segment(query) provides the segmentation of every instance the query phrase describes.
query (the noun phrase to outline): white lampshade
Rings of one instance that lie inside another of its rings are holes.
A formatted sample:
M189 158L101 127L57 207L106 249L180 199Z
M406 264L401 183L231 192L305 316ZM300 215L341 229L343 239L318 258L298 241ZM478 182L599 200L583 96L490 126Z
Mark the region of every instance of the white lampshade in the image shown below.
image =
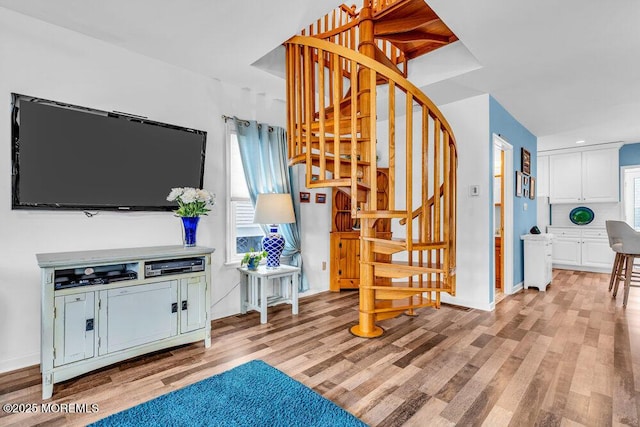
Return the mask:
M266 194L258 194L255 210L254 223L263 224L274 224L295 223L295 217L291 196L290 194L264 193Z

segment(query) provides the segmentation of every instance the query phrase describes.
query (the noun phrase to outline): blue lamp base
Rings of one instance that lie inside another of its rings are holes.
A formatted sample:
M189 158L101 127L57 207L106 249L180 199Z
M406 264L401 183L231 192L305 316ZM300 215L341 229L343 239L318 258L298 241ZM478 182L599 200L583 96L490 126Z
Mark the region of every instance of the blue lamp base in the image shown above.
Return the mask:
M278 268L280 265L280 257L283 251L285 244L285 239L279 234L271 232L268 236L264 237L262 241L263 248L267 253L267 268Z

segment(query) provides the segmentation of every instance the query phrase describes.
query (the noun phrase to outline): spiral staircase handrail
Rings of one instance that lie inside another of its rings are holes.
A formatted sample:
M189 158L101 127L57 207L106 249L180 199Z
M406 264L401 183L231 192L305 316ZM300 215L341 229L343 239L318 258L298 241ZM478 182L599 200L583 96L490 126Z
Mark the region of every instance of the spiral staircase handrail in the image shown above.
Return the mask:
M440 121L442 127L446 130L450 137L449 143L455 148L457 155L457 147L452 129L445 117L438 108L421 90L399 73L379 62L360 53L336 44L312 37L297 35L286 41L285 44L296 44L322 50L326 52L333 53L353 61L370 69L390 80L394 81L397 88L402 90L409 94L419 103L427 108L432 116Z

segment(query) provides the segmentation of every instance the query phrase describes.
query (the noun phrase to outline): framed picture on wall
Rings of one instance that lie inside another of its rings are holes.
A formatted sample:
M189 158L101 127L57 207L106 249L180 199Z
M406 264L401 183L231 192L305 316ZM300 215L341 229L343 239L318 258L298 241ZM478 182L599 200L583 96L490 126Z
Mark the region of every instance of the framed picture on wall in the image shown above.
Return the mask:
M531 171L531 156L529 151L522 147L521 152L521 167L522 173L529 175L530 175Z
M529 190L529 198L533 200L536 196L536 181L534 177L530 177Z
M322 193L316 193L316 203L318 203L322 204L326 203L326 194Z
M522 197L523 193L523 176L522 172L516 170L515 175L516 173L515 182L515 189L516 197Z
M300 192L300 203L309 203L310 201L310 193L308 192Z

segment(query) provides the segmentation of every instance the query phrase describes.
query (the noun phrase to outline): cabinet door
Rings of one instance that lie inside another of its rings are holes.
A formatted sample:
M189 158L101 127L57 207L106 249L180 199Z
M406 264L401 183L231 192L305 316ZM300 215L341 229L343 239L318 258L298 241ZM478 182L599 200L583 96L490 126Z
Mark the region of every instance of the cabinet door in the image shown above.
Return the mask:
M549 157L549 191L550 203L573 203L580 202L582 198L582 193L581 189L582 177L581 152L568 153L553 155Z
M359 236L352 232L348 237L340 233L332 233L332 249L331 268L332 276L331 291L339 291L340 289L359 288L359 283L360 267L359 263L360 257L360 245Z
M180 332L183 333L199 329L204 328L207 320L206 305L206 281L205 276L199 276L197 277L186 278L180 280Z
M537 159L537 189L536 189L538 197L549 197L549 156L538 156Z
M586 266L608 268L612 268L615 255L614 251L610 247L607 239L585 238L582 244L582 265Z
M583 201L590 202L617 202L619 197L619 153L617 148L613 149L609 149L586 151L582 153L582 182Z
M178 293L177 280L119 288L106 291L107 330L106 334L107 346L107 353L113 352L177 335L177 315L179 309L177 298Z
M54 342L55 353L54 366L58 366L93 357L95 344L95 331L94 324L95 302L93 291L87 293L55 297Z
M567 265L580 265L581 245L579 238L556 238L553 242L552 253L553 251L553 263Z

